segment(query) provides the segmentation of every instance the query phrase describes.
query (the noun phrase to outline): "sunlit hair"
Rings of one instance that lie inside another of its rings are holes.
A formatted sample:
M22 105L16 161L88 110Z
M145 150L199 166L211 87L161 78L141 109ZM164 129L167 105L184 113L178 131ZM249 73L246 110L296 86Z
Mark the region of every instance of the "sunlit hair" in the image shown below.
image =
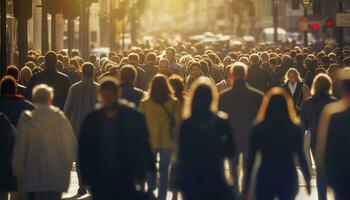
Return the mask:
M196 110L196 108L200 107L200 104L207 103L211 112L215 113L218 109L218 91L216 86L214 82L212 81L207 77L199 77L191 86L189 90L189 95L185 102L185 104L183 114L184 118L186 119L190 117L197 112L200 114L201 111L203 112L204 110ZM205 97L201 95L204 92L199 92L198 90L206 91L205 87L208 90L210 90L211 96L209 96L209 99L205 99ZM209 102L204 102L206 101L211 101Z
M295 68L290 68L285 74L284 79L284 83L286 83L290 80L289 79L288 77L289 73L294 73L297 78L297 79L299 82L303 82L303 80L300 75L299 71Z
M324 73L320 73L314 78L311 89L311 95L315 95L319 93L324 93L330 95L332 95L332 86L333 84L331 79L328 75Z
M54 97L54 89L51 87L45 84L41 84L34 87L32 93L33 98L33 102L36 104L40 104L47 105L51 99L52 100Z
M297 115L294 106L293 101L290 95L282 88L278 87L274 87L266 93L264 97L261 105L258 112L256 119L257 122L268 121L283 122L283 120L290 121L291 123L298 124L300 123L300 120Z
M166 76L162 74L156 74L153 78L151 82L149 93L149 98L156 103L160 104L164 104L165 103L170 99L175 99L173 89L172 89Z
M182 77L176 74L172 74L168 79L168 80L170 84L173 89L175 97L182 103L183 103L185 94L185 88L184 81Z

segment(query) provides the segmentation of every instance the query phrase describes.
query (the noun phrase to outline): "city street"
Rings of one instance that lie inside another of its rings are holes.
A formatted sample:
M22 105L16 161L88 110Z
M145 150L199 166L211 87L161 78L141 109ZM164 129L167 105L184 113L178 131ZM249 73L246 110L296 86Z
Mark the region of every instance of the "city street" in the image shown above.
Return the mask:
M313 175L311 183L312 188L312 192L310 196L307 195L306 188L300 170L298 170L299 180L299 192L296 198L296 200L318 200L318 198L316 186L316 182L315 175ZM91 198L90 194L87 194L83 196L77 196L78 184L77 175L75 170L74 169L71 173L71 183L68 192L64 194L62 199L69 200L77 200L75 199L82 200L90 200ZM328 198L329 200L333 200L334 199L329 191ZM167 200L171 200L172 196L171 192L170 191Z

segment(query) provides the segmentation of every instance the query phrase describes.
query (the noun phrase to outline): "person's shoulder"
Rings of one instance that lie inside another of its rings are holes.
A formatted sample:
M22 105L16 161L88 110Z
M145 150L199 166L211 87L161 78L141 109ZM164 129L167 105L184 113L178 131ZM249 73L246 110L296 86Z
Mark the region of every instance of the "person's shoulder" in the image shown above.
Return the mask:
M261 91L249 85L248 84L247 88L250 93L255 96L261 98L264 96L264 93Z
M58 78L59 76L62 80L69 81L69 77L65 74L61 72L59 72L57 71Z
M224 121L225 122L229 120L229 116L226 112L220 111L218 111L215 116L216 116L219 121Z
M221 92L220 93L220 99L223 98L223 99L227 98L230 93L232 89L231 87L225 89Z

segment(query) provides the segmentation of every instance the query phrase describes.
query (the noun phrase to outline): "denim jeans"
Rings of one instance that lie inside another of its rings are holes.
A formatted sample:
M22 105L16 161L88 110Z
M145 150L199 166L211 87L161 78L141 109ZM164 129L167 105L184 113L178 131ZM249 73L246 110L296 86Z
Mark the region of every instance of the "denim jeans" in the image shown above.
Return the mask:
M172 152L172 150L164 149L160 149L162 150L159 150L160 157L159 166L159 185L158 200L166 200L167 192L168 188L169 174L169 168Z

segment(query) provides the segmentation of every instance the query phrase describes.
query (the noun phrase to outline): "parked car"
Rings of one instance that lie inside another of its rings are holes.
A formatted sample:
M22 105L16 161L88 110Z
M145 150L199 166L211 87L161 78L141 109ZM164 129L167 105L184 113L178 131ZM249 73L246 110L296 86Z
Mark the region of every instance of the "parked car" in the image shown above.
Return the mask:
M261 43L273 43L274 41L274 28L270 27L271 28L265 28L261 31L259 39L260 44ZM291 41L286 30L282 28L277 28L277 33L278 39L276 40L283 42L289 42Z

